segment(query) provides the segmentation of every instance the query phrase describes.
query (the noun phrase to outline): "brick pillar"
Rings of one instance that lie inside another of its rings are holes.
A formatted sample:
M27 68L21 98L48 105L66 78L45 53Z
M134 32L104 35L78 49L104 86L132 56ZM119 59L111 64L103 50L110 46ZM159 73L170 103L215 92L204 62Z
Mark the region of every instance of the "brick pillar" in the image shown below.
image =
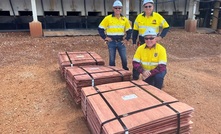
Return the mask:
M185 21L185 30L188 32L196 32L197 30L197 20L193 20L189 19Z
M42 30L42 26L41 22L37 21L33 21L29 23L29 25L31 37L42 37L43 33Z

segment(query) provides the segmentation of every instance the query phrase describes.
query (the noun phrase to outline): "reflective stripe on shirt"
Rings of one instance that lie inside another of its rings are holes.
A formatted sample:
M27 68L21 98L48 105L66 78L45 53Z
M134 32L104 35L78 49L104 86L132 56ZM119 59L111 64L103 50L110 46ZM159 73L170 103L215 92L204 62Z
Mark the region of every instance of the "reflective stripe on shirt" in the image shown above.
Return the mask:
M128 19L126 17L122 16L119 18L116 17L111 14L111 15L106 16L102 21L98 27L105 30L107 35L111 36L116 35L125 35L125 32L132 29Z
M136 18L136 20L135 20L133 29L138 31L140 36L143 35L147 28L147 27L151 27L155 29L158 34L160 29L160 27L165 28L169 27L169 24L167 22L159 13L153 12L153 14L152 15L148 17L144 15L144 13L139 14Z

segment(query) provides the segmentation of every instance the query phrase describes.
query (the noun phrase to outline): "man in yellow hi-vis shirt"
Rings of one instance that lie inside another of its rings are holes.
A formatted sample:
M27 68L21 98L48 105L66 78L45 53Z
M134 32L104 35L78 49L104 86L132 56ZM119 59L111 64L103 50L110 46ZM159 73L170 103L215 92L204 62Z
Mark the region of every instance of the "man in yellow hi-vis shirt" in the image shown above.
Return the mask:
M143 0L143 4L144 12L138 15L135 20L133 30L133 36L132 38L133 42L133 46L136 47L137 47L137 38L139 39L138 42L139 46L140 45L144 43L145 43L143 35L147 28L151 28L155 29L155 30L157 34L156 40L158 41L164 37L165 37L167 33L169 30L169 25L165 19L158 13L153 11L154 9L154 1L152 0ZM133 79L135 80L139 79L139 74L133 67Z
M148 28L143 35L145 42L145 43L138 47L135 53L133 60L133 68L142 75L144 81L151 85L152 85L160 89L161 89L163 84L164 78L166 74L166 70L167 58L166 50L162 45L158 44L156 40L157 34L154 28Z
M117 49L119 53L119 56L120 54L123 69L128 70L130 69L127 66L127 61L126 46L124 45L128 44L128 41L131 37L132 29L128 19L125 17L121 15L122 7L123 6L121 2L118 0L116 0L113 4L113 9L114 13L105 17L100 24L98 28L99 35L103 38L108 46L109 54L109 65L111 66L115 66L116 52ZM126 32L126 37L125 35ZM105 33L106 31L106 35Z

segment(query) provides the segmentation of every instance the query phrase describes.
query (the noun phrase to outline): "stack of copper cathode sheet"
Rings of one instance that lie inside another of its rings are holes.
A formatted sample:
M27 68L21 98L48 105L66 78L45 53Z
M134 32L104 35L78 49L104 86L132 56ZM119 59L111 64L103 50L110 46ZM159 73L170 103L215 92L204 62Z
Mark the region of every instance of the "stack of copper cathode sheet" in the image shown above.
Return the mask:
M184 103L180 102L175 98L171 96L165 92L154 87L146 83L141 80L135 81L128 81L111 83L100 85L91 86L82 88L81 93L81 107L89 126L91 133L96 134L120 134L124 133L143 134L154 134L158 133L163 134L168 134L183 133L187 134L190 133L192 121L191 120L192 114L194 110L192 107Z
M72 97L77 104L79 104L81 100L81 91L82 87L93 86L109 83L119 82L124 81L129 81L131 78L131 71L125 70L117 67L109 66L88 65L86 66L84 66L80 66L66 67L65 70L67 87Z
M105 64L103 59L96 53L94 52L81 51L78 51L74 52L59 52L58 54L58 58L59 68L63 77L65 77L64 74L65 76L64 71L65 73L65 67L75 66L90 65L103 65Z

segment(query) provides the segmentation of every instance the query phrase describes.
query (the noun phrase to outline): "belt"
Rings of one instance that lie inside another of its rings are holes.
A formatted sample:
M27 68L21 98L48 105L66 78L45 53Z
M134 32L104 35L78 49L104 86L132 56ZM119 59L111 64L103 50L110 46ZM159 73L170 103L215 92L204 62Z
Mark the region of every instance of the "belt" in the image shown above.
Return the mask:
M122 42L124 40L122 39L112 39L112 41L117 42Z

